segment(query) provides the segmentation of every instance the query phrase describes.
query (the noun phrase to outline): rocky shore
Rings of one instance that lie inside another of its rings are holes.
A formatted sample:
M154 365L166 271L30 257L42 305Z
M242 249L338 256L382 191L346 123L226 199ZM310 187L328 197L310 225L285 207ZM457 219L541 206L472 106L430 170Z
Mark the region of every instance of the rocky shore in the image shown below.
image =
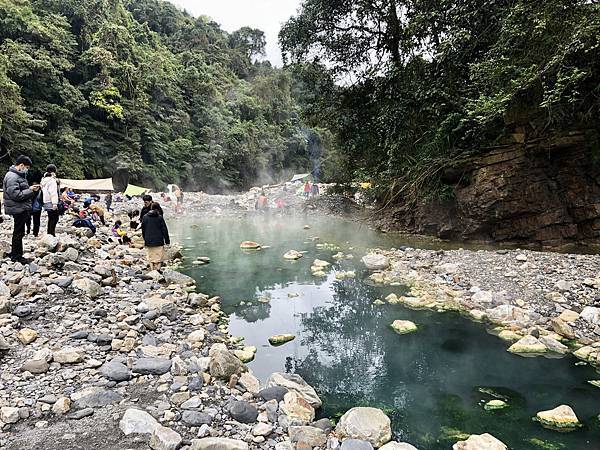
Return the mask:
M244 364L254 350L228 334L227 318L221 311L219 298L198 293L193 279L172 269L148 272L139 236L134 236L134 247L121 246L110 240L107 228L101 227L94 237L79 229L59 226L59 237L25 238L26 255L34 261L27 266L2 260L0 267L0 447L12 450L96 450L144 449L175 450L271 448L282 450L297 448L361 449L365 448L414 449L411 445L392 442L390 421L380 409L354 408L346 413L336 426L327 419L315 420L321 401L315 390L297 375L276 373L261 383ZM9 222L0 226L2 249L6 251L10 233ZM181 256L175 246L168 251L172 264Z
M409 307L459 311L475 320L488 323L491 332L508 342L508 351L525 356L543 356L556 357L570 353L589 364L600 367L600 258L595 255L582 255L516 250L480 251L460 250L443 251L404 248L387 250L375 250L363 258L365 265L372 270L371 281L378 284L411 286L410 292L405 295L390 294L385 300L390 303L400 303Z

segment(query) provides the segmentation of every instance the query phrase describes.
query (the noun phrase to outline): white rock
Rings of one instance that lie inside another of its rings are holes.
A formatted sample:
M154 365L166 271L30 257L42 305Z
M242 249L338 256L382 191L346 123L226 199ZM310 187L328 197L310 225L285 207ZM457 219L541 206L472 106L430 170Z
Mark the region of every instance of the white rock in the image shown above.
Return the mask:
M596 325L600 324L600 308L596 307L587 306L582 310L579 317L591 323Z
M453 445L452 450L507 450L507 446L493 436L487 433L480 435L472 435L465 441L460 441Z
M119 424L120 429L125 435L129 435L133 433L140 434L152 434L159 424L149 413L138 409L128 408L124 414Z
M245 389L252 394L257 394L260 389L260 382L256 377L249 373L245 372L246 373L242 373L238 382Z
M380 447L391 440L391 423L389 418L380 409L367 407L357 407L351 409L342 416L336 428L337 435L343 439L357 439L370 442L376 448Z
M182 437L175 431L170 428L159 425L154 431L150 439L149 445L151 449L156 450L177 450L180 446L182 442Z
M383 270L388 268L390 264L389 259L384 255L372 253L371 254L365 255L362 259L362 261L369 270Z
M296 392L306 399L314 408L318 408L323 404L316 392L300 375L275 372L267 379L266 387L281 386L285 387L290 391Z
M418 450L417 448L408 443L390 442L380 447L380 450Z
M62 349L53 353L53 358L55 362L63 364L74 364L83 361L83 357L84 353L82 349L75 348L71 347L66 347Z
M480 290L472 296L472 300L475 302L480 303L492 303L493 301L493 296L492 292L483 290Z
M19 413L19 409L15 407L2 407L0 410L0 421L10 424L18 422L20 418Z

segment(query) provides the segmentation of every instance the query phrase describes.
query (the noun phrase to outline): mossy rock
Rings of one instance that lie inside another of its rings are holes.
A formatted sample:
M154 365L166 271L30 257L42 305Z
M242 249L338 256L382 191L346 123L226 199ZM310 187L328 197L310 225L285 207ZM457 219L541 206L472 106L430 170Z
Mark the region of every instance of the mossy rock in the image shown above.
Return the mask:
M275 335L270 337L269 339L269 343L273 346L279 346L291 341L295 339L295 336L291 334L281 334L279 335Z

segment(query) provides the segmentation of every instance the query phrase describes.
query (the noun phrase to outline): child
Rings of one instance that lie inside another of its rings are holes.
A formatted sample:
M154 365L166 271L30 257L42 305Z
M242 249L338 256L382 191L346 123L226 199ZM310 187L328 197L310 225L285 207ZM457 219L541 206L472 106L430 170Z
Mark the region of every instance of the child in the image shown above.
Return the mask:
M143 217L142 224L142 236L143 236L148 259L150 266L150 270L160 270L161 264L164 254L164 245L170 245L169 233L165 222L158 210L160 206L156 203L153 203L150 211Z
M114 224L112 228L112 233L118 240L119 244L124 245L130 245L132 240L128 237L127 232L122 226L122 222L118 219Z

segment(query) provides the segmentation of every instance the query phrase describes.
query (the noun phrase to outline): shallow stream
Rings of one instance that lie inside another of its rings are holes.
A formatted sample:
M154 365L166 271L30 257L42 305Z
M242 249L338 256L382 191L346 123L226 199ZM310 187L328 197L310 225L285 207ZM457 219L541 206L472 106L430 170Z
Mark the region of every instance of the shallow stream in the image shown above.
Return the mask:
M256 359L247 365L263 381L274 371L297 372L319 391L324 403L320 416L336 417L354 405L381 407L391 418L396 439L412 443L421 450L449 449L465 433L490 432L514 450L600 449L600 389L586 382L600 377L592 367L577 365L572 356L557 360L541 358L524 358L507 353L507 343L487 333L484 325L472 322L455 313L410 310L400 305L374 305L373 301L390 293L391 289L372 286L364 281L368 275L360 261L367 248L407 245L435 248L441 243L409 240L403 237L378 234L361 225L333 218L307 218L302 221L274 217L260 218L218 218L171 221L170 228L173 238L184 245L185 271L196 279L201 292L222 297L222 306L230 316L230 332L235 336L244 336L246 344L258 347ZM545 429L531 420L537 411L553 408L563 403L572 406L585 427L572 433L559 433ZM419 326L418 333L400 336L388 326L396 319L412 320ZM334 263L328 278L314 278L309 267L316 257ZM296 339L280 347L269 346L268 337L282 333L295 334ZM245 240L252 240L271 247L258 252L243 253L238 246ZM506 400L510 407L497 411L485 411L482 404L495 398ZM341 252L354 254L354 259L337 262L331 258L338 249L316 247L325 243L334 244ZM308 252L296 262L285 261L282 255L290 249ZM356 270L356 279L336 280L334 270ZM198 267L190 263L201 255L211 257L211 264ZM394 292L400 296L403 288L395 287ZM310 223L311 229L304 229L305 222Z

